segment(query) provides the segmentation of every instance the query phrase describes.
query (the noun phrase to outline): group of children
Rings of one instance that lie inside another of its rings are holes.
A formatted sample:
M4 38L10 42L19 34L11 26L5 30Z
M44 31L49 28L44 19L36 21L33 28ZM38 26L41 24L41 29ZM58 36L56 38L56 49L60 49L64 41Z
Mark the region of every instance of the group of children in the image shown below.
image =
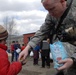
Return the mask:
M12 41L11 48L10 50L12 55L11 62L15 61L14 60L14 56L16 61L18 60L18 58L19 54L25 47L23 43L21 47L18 41ZM20 49L19 50L19 51L16 50Z

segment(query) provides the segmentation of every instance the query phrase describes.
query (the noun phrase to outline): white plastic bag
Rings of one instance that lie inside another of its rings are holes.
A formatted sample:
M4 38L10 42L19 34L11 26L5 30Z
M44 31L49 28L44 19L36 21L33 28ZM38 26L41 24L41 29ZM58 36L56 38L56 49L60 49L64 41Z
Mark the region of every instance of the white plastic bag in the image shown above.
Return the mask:
M41 53L39 51L39 57L41 60Z
M20 53L21 51L21 49L19 48L15 50L17 51L15 52Z
M31 58L34 54L33 51L31 51L30 54Z
M51 51L50 54L50 59L54 59L52 57Z

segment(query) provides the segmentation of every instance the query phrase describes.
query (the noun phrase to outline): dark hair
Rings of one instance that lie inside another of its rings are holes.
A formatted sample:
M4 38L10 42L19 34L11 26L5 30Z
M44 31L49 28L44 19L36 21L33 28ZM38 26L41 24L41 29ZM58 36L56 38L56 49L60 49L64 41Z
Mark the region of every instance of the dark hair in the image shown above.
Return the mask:
M18 41L15 42L18 43Z
M21 45L24 46L24 44Z
M15 43L15 41L12 41L12 43Z

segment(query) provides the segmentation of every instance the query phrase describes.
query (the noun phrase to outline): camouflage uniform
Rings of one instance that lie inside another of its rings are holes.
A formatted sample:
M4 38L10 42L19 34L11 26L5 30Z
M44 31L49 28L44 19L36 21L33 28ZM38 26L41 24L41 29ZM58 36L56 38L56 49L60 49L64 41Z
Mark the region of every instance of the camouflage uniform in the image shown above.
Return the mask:
M76 48L74 48L76 47L72 45L76 45L76 41L75 43L76 38L76 28L75 29L76 25L76 3L75 5L76 1L76 0L73 0L71 7L67 15L64 19L59 29L60 31L60 35L61 35L65 32L69 34L69 37L67 38L72 37L74 37L75 39L74 41L73 38L72 39L71 41L66 40L67 43L64 42L64 45L67 49L69 57L73 57L76 58L76 53L74 53ZM59 17L58 19L54 17L49 15L48 13L45 20L45 21L41 27L40 30L38 30L34 36L28 44L32 47L34 47L42 40L47 36L50 31L52 33L54 29L54 28L58 23L60 19ZM65 75L76 75L76 65L74 64L73 66L66 71L65 70ZM68 6L71 0L67 0L67 6ZM62 38L59 39L62 40Z

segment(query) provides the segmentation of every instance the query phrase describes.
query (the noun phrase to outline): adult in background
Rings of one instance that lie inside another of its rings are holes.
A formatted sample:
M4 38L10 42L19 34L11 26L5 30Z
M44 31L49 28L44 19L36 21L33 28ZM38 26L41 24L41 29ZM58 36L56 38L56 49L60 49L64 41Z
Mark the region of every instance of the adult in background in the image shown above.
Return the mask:
M47 17L46 15L45 21L42 25L40 29L41 30L38 30L34 36L29 42L24 50L20 53L19 57L19 61L23 56L23 60L25 60L28 54L28 50L32 47L33 48L40 42L44 39L46 35L48 35L49 32L50 34L50 39L51 43L55 42L56 40L54 39L54 35L52 39L52 34L54 34L54 30L55 30L58 24L60 25L60 26L56 34L59 40L63 42L67 42L69 43L64 43L64 46L67 46L65 47L69 49L66 49L68 53L69 56L70 57L65 60L62 60L58 63L62 64L60 63L64 64L62 67L56 68L60 71L57 73L61 72L62 69L64 71L64 75L76 75L76 53L74 53L75 49L75 46L73 47L72 45L76 45L76 3L75 5L76 1L76 0L41 0L42 4L44 7L48 12ZM59 24L61 20L62 18L63 20L61 24L60 24ZM55 74L58 75L60 74ZM64 16L64 20L63 18Z
M42 68L45 68L46 65L48 69L49 67L50 69L50 46L48 42L46 41L48 40L43 40L41 43L41 50L40 48L41 56L42 64Z
M49 43L49 55L50 57L49 56L50 60L50 63L53 63L52 55L50 55L51 51L50 48L50 39L48 35L47 40L48 45Z

